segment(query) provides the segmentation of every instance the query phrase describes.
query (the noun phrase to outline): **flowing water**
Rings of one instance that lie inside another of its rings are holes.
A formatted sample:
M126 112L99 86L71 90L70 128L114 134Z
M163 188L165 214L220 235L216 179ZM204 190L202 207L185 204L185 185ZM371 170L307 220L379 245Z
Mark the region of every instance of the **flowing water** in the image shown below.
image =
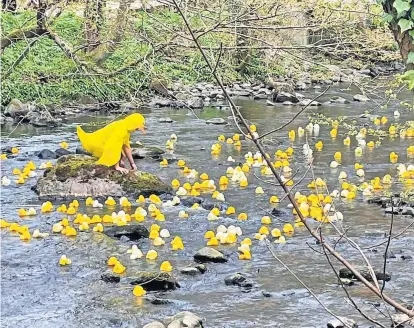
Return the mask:
M146 323L185 310L191 311L203 318L206 327L326 327L326 323L331 317L293 276L273 258L263 242L253 241L251 261L239 261L236 244L217 247L230 258L226 264L208 264L208 272L195 277L180 275L178 268L191 265L194 253L206 243L203 237L205 230L215 230L219 224L240 226L245 237L253 237L261 225L260 219L270 207L268 200L271 195L283 196L281 189L254 178L253 171L249 172L249 186L244 189L231 184L225 192L226 202L249 215L249 219L243 223L234 218L221 218L217 221L207 221L207 211L190 211L189 219L179 219L177 215L182 206L164 210L167 220L160 225L168 229L172 236L164 246L156 248L160 255L156 261L137 260L132 262L126 252L132 244L109 240L102 235L90 232L82 232L74 239L52 234L49 238L24 242L8 231L1 231L1 315L2 327L141 327ZM236 151L232 145L224 145L220 156L212 158L210 148L220 134L230 137L237 132L235 124L224 126L208 125L202 120L198 120L186 109L154 109L146 111L148 135L133 135L132 140L139 140L145 145L164 146L171 133L177 134L178 140L174 154L186 161L188 166L217 180L232 163L226 161L229 154L238 161L243 161L243 155L254 148L250 142L243 142L241 152ZM340 189L338 175L341 170L345 170L353 183L360 182L353 168L356 161L365 165L366 181L387 174L396 177L396 165L389 164L389 153L394 150L400 154L399 162L410 163L406 156L406 149L413 141L406 139L384 139L381 146L371 151L365 150L362 158L356 160L354 153L356 143L354 137L350 148L343 145L345 129L340 128L337 140L332 140L329 135L330 126L322 125L319 135L308 138L310 145L321 139L324 143L323 151L314 153L314 176L325 178L330 189ZM302 226L285 245L270 244L276 255L298 275L328 308L336 314L353 318L363 324L367 324L348 303L326 259L315 242ZM42 161L35 156L43 148L54 150L63 139L68 142L72 151L79 145L75 132L75 124L106 122L107 117L86 116L73 119L53 131L21 125L8 138L11 128L2 129L2 146L18 146L21 153L2 162L1 174L10 176L13 168L21 168L31 159L38 166ZM336 206L345 216L342 225L353 240L357 242L376 269L382 270L384 246L364 249L387 240L384 235L389 229L390 219L379 206L368 204L359 191L355 200L336 200ZM182 287L176 290L154 294L159 298L171 300L167 305L153 305L146 298L135 298L129 285L106 283L100 280L101 273L107 269L106 260L115 255L130 270L158 270L162 261L169 260L175 268L174 273ZM414 261L403 261L397 253L414 256L414 228L410 227L402 236L392 242L391 249L398 256L388 261L387 270L393 277L384 290L401 302L414 302ZM36 228L46 232L65 215L56 212L23 219L17 217L17 208L41 204L31 189L36 179L29 179L25 185L4 187L1 193L1 214L6 220L28 225L31 231ZM260 101L237 99L245 118L258 126L259 133L279 126L290 119L300 108L279 105L271 107ZM293 170L300 169L296 181L307 170L301 149L306 139L297 137L292 143L287 136L287 131L308 124L307 114L303 114L288 127L275 134L265 143L267 152L273 154L278 149L294 148ZM374 307L386 312L384 304L359 283L348 288L360 307L369 311L372 317L388 322ZM374 107L373 103L364 104L352 102L344 105L327 105L313 110L334 118L341 116L356 116ZM174 163L161 169L156 161L137 160L138 167L155 173L168 182L177 177L184 183L185 177ZM236 272L242 272L256 283L256 288L245 290L224 284L224 277ZM336 249L354 264L363 265L360 254L346 243L339 242ZM231 112L213 107L196 111L200 118L228 117ZM414 218L395 216L393 231L397 233L409 225ZM181 236L186 247L183 251L171 252L169 242L174 235ZM335 94L352 100L352 94L337 87L319 101L323 102ZM342 166L336 169L329 168L335 151L342 151ZM69 256L74 264L59 268L58 261L63 253ZM153 247L147 239L137 243L144 252ZM81 213L104 214L102 210L81 207ZM297 190L305 190L313 175L309 173ZM157 119L168 115L175 121L171 124L160 124ZM412 113L403 110L399 123L413 118ZM393 107L379 114L389 116L390 123L394 122ZM336 237L333 228L326 225L324 232L327 236ZM266 195L254 195L256 185L262 185ZM274 218L270 227L282 228L283 223ZM288 211L286 199L276 207ZM147 218L144 223L148 228L154 220ZM396 184L390 190L400 190L403 186ZM314 91L309 91L305 96L314 97ZM264 297L263 291L269 293L271 297ZM367 136L367 142L376 139ZM294 221L288 215L284 220Z

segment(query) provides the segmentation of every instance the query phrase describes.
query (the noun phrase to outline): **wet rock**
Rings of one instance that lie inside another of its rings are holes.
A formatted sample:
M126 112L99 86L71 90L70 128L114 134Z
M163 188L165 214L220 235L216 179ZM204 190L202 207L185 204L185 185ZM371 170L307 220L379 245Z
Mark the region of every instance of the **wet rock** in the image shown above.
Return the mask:
M0 116L0 125L6 124L10 124L13 123L13 119L2 114Z
M171 107L173 105L173 101L169 99L159 98L154 98L148 105L151 107Z
M132 153L132 157L135 159L145 159L143 158L161 159L162 155L166 153L165 152L164 150L158 147L154 146L136 146L131 149Z
M62 157L63 156L72 154L72 152L68 150L63 148L60 148L55 151L56 158Z
M254 283L249 279L248 279L240 273L236 273L234 274L229 276L224 279L226 285L236 285L240 287L249 288L253 287Z
M5 109L4 114L9 116L13 118L18 118L26 116L31 111L35 110L35 106L28 103L24 103L22 102L18 99L12 99Z
M299 105L304 106L319 106L323 105L321 103L317 101L313 101L310 99L304 99L299 102Z
M173 290L180 287L180 286L173 276L169 272L147 271L140 271L133 273L127 277L122 280L132 285L142 285L144 289L148 291L169 290Z
M47 149L44 149L38 153L37 156L38 158L43 159L56 159L56 153L52 151Z
M357 328L358 326L356 322L354 320L343 317L340 317L338 316L339 319L336 318L331 320L327 323L327 327L330 328L344 328L348 327Z
M150 301L151 304L156 305L165 305L174 304L174 301L167 299L158 298L152 295L151 296L147 296L147 298L146 299Z
M306 83L302 82L297 82L295 88L297 90L306 90L307 88L307 87Z
M268 106L274 106L275 105L272 101L268 100L266 102L267 107Z
M336 96L334 98L333 96L330 100L331 103L344 104L350 103L349 102L349 101L342 97Z
M142 225L138 224L136 225L114 226L113 227L105 228L104 231L105 234L111 237L121 239L119 238L126 237L130 240L136 241L142 238L147 238L149 237L149 233L146 227Z
M367 96L359 94L357 94L353 96L354 101L362 102L366 102L370 100L369 99Z
M108 283L116 283L120 282L121 277L120 275L115 273L111 270L106 270L101 276L101 280Z
M158 122L161 123L173 123L173 119L170 117L161 117L163 118L159 118Z
M82 148L81 147L77 147L75 150L75 154L85 155L89 156L90 154Z
M400 210L398 207L388 207L385 209L385 213L388 214L399 214Z
M164 324L158 321L154 321L154 322L149 323L142 327L145 328L166 328Z
M51 127L58 126L60 123L55 119L51 116L50 112L45 109L36 108L28 113L25 117L24 121L37 127Z
M189 99L186 103L189 107L194 109L199 108L203 108L203 101L202 99L198 97L194 97L194 98Z
M208 269L207 268L204 264L199 264L193 267L188 267L182 268L180 272L182 273L182 274L195 276L196 275L206 273L204 272Z
M282 93L283 92L290 93L294 93L294 88L292 84L291 83L283 82L272 82L268 84L268 88L274 90L276 94Z
M227 262L227 260L223 254L217 250L213 248L209 247L205 247L199 250L198 250L194 256L194 259L199 262L213 262L220 263Z
M402 313L398 313L396 314L392 314L391 316L393 320L395 323L395 327L401 328L408 327L414 327L414 319L413 317L410 321L410 317L406 314Z
M136 171L124 175L112 168L96 164L96 159L88 156L75 154L60 157L57 162L56 166L44 172L44 176L38 179L37 183L33 189L41 198L64 199L70 199L76 197L120 197L127 195L135 197L141 194L145 196L152 194L160 194L170 192L171 188L152 173Z
M263 296L267 298L272 297L272 294L271 293L264 290L263 289L262 294Z
M354 285L354 281L353 281L349 279L344 278L340 278L342 284L346 286L350 286Z
M289 215L289 213L283 210L275 208L273 208L271 212L272 215L278 217L284 217Z
M197 316L191 312L187 311L182 311L184 312L180 312L173 316L166 319L164 322L167 328L203 328L202 319Z
M257 100L260 99L267 99L267 95L262 93L263 94L255 94L253 97L253 99Z
M340 269L339 274L340 278L345 278L350 279L357 280L357 277L347 268L344 268ZM383 272L377 271L374 270L375 275L377 280L382 280L389 281L391 280L391 276L387 273L383 274ZM365 279L369 281L373 281L373 280L369 271L367 268L357 268L358 270Z
M290 101L284 101L282 104L286 106L290 106L295 105Z
M402 210L401 214L403 215L407 215L414 216L414 208L412 207L406 206L402 208Z
M181 205L188 207L189 207L193 206L195 203L202 204L200 203L204 202L204 198L200 197L195 197L191 196L189 197L181 198Z
M289 101L293 103L298 103L299 101L299 99L294 95L290 93L282 92L278 94L277 95L273 100L278 103L282 103L288 101Z
M166 86L167 86L167 82L159 79L153 79L155 80L151 81L149 88L159 94L166 97L169 96L170 93Z
M221 118L213 118L206 121L207 124L222 125L228 124L227 121Z
M403 260L407 260L408 261L413 259L411 255L402 255L401 258Z

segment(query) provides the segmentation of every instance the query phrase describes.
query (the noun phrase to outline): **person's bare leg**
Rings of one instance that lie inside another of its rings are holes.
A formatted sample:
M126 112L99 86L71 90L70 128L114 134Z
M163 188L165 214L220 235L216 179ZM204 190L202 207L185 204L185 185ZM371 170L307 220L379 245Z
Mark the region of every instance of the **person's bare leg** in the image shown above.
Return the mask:
M120 161L119 164L120 162L120 167L126 168L125 167L126 162L125 161L126 158L122 153Z
M125 145L123 147L123 153L127 158L130 164L132 170L135 171L137 170L137 167L134 162L132 155L131 149Z
M115 168L114 166L115 170L116 170L123 174L127 174L129 171L129 170L125 168L120 166L121 160L117 163L116 162Z

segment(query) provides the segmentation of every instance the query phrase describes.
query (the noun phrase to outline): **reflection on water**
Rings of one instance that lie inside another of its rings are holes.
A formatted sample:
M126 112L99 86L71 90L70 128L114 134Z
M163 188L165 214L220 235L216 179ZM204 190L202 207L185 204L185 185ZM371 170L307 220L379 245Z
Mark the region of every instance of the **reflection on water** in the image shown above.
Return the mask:
M128 273L134 270L158 270L160 263L167 259L177 268L191 265L194 252L205 244L202 236L206 230L215 229L220 224L241 226L245 236L252 237L261 225L260 220L265 213L262 209L269 209L268 199L272 195L283 196L282 190L258 181L251 172L249 176L249 186L243 190L231 183L225 193L226 201L240 211L249 213L249 219L244 223L228 218L213 222L206 220L207 212L192 212L188 220L179 219L177 214L181 207L165 210L166 222L161 224L171 232L172 238L177 235L183 238L185 250L171 254L168 240L165 246L158 248L159 258L154 262L142 260L132 262L126 252L131 244L115 242L102 235L81 231L76 239L55 236L23 243L10 233L2 231L1 267L2 279L1 315L4 327L20 326L41 327L139 327L153 319L158 319L187 309L205 318L206 327L325 327L329 316L299 283L277 263L261 243L255 242L252 248L252 261L239 261L236 246L222 246L218 247L230 258L227 264L209 264L207 273L194 278L175 273L183 288L156 296L174 301L167 305L151 305L148 300L134 298L130 286L103 283L99 276L106 268L107 257L115 255L126 265ZM244 142L240 153L233 146L224 144L221 155L212 159L209 148L221 133L228 137L237 132L234 124L222 126L208 125L202 120L198 120L186 109L153 109L146 114L148 135L135 134L132 138L148 145L164 146L171 133L179 135L174 153L199 172L205 172L217 181L229 165L226 160L229 155L241 162L246 151L255 151L251 143ZM274 250L281 259L296 272L332 311L362 321L347 303L324 256L310 249L307 244L318 247L303 229L299 229L285 246L273 245ZM34 155L43 148L56 149L61 141L67 141L72 151L79 145L75 133L75 125L90 123L91 127L107 121L107 117L86 116L68 121L51 133L47 129L21 125L7 138L13 127L2 129L2 146L19 146L22 152L16 157L2 162L1 174L10 176L13 167L21 167L32 158L38 166L41 161ZM339 188L338 175L341 170L347 171L350 182L360 183L354 172L356 139L348 148L342 144L344 129L339 129L338 139L332 141L329 135L330 126L321 126L320 135L308 138L311 145L320 140L324 143L323 151L314 153L315 176L325 178L330 189ZM363 247L382 242L390 221L381 208L365 203L359 193L357 199L350 201L338 200L337 206L344 214L343 228L348 229L348 235ZM42 231L50 231L53 224L63 217L55 212L26 219L18 219L17 208L40 204L30 187L36 182L32 179L22 186L3 187L1 197L2 217L28 225L30 229L38 228ZM275 128L288 121L300 108L287 106L266 106L264 101L238 99L243 115L258 126L259 133ZM397 138L392 140L382 139L382 146L366 153L357 161L365 165L366 181L387 174L396 175L396 166L388 164L390 151L399 151L401 162L407 162L404 151L412 141ZM387 264L387 271L393 276L387 287L388 293L402 301L413 301L414 283L412 277L414 266L412 261L402 261L398 256ZM279 148L293 147L296 153L291 167L300 170L299 176L303 174L305 160L302 155L303 137L290 142L286 131L307 125L307 115L302 115L286 129L277 133L264 142L267 153L272 154ZM344 116L357 116L374 105L351 102L344 105L326 105L314 110L331 117ZM152 171L168 181L178 176L182 182L186 179L174 164L161 169L157 162L137 161L139 168ZM257 283L257 287L246 293L235 287L224 285L224 276L235 272L243 272ZM414 232L412 227L400 238L394 241L391 248L394 253L413 254ZM360 307L372 309L371 305L362 301L379 301L358 284L350 289ZM228 110L212 107L196 111L199 118L227 117L231 114ZM340 242L336 248L354 263L362 264L358 252ZM366 256L380 269L383 249L378 247L378 252L367 251ZM342 165L335 170L329 167L335 151L342 151ZM74 261L70 267L61 268L56 264L62 253L68 255ZM399 232L410 223L410 218L398 217L394 223L394 231ZM324 102L335 94L350 99L353 95L334 89L319 102ZM265 195L258 196L253 192L258 183L265 189ZM158 123L158 118L170 116L175 123L167 124ZM145 252L152 246L145 239L137 245ZM313 176L309 175L297 189L304 190ZM323 232L334 239L334 230L327 225ZM89 215L102 212L88 208L81 209ZM410 118L410 113L402 111L401 123ZM385 114L392 124L394 120L391 108ZM270 228L281 227L282 223L273 220ZM381 318L377 312L370 310L373 317ZM278 208L287 209L285 200ZM146 219L145 225L150 226L152 219ZM262 291L270 293L271 297L264 297ZM311 90L307 97L311 97L315 94Z

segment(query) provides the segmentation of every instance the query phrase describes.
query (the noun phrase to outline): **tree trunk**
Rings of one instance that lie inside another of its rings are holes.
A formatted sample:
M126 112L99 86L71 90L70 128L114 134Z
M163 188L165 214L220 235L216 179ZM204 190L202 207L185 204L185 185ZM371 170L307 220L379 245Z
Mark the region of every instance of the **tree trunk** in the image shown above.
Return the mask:
M96 48L99 44L100 38L100 33L102 29L104 20L104 12L106 1L104 0L86 0L85 19L85 35L87 44L86 51L90 52Z
M389 23L389 27L394 36L394 38L398 44L403 62L406 64L406 70L414 70L414 63L407 64L407 61L409 53L412 52L414 53L414 48L413 39L408 33L408 31L401 33L401 31L396 20L397 14L396 10L393 6L394 0L386 0L383 4L384 13L385 12L393 16L395 18Z
M17 0L2 0L2 9L5 11L15 12L17 8Z
M119 7L117 13L116 22L114 27L110 36L112 40L97 48L93 55L96 59L97 64L100 65L112 55L115 51L119 43L121 42L124 35L128 20L128 14L131 4L134 0L120 0Z

